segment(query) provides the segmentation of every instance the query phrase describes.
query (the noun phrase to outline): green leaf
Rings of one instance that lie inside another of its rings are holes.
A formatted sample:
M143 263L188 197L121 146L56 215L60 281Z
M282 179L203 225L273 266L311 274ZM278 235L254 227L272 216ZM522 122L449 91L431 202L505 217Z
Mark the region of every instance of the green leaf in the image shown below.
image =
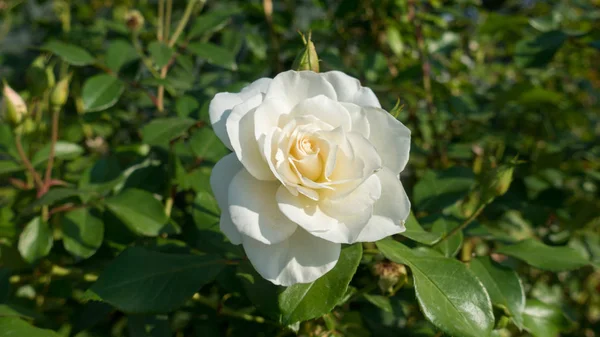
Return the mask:
M91 214L89 209L84 208L80 208L67 213L62 223L63 239L63 243L66 250L74 256L84 259L91 257L97 251L101 245L104 237L104 225L102 221Z
M194 97L188 95L177 98L176 103L175 109L179 117L186 117L190 116L193 112L198 110L200 108L200 104L198 102Z
M400 234L414 241L424 244L428 245L432 245L439 241L442 236L438 233L433 233L425 231L421 226L415 217L412 210L408 218L405 223L406 230Z
M156 199L153 195L145 191L137 189L126 189L117 195L106 199L105 203L109 210L112 212L132 230L142 235L151 236L156 236L160 234L168 219L161 202Z
M442 241L436 244L433 248L437 250L447 257L452 257L456 255L460 249L462 245L463 239L463 231L458 231L458 232L449 237ZM433 222L432 232L440 233L442 237L448 233L449 233L456 227L460 226L460 222L453 218L449 218L444 216L440 216Z
M561 31L553 30L542 34L533 39L529 39L518 42L515 48L515 63L519 66L527 68L545 67L553 58L556 53L568 38L568 35Z
M383 310L387 312L393 312L393 309L389 298L384 296L378 295L376 295L364 294L365 300L366 298L369 302Z
M239 12L238 8L233 9L223 10L217 10L206 13L195 18L194 22L187 37L189 41L190 40L199 37L204 34L216 32L224 27L232 16Z
M131 313L140 313L167 312L175 309L188 299L205 284L213 280L224 266L223 260L216 256L208 255L188 255L160 253L137 247L133 247L126 250L121 254L100 274L99 279L91 286L90 291L120 310Z
M51 330L44 329L38 328L32 325L17 317L0 317L0 337L59 337L58 334Z
M344 295L352 278L355 273L362 256L362 248L361 244L355 244L344 248L343 247L339 260L333 269L323 276L311 283L305 284L297 284L289 287L280 294L279 299L279 304L281 315L281 323L287 325L319 317L330 312Z
M63 160L68 159L74 159L80 157L84 153L84 149L80 146L74 143L59 140L56 144L54 149L55 153L55 159L59 159ZM43 147L35 153L31 160L32 165L36 167L44 163L48 160L50 154L51 144L49 143Z
M158 68L161 68L168 64L170 60L174 53L173 49L163 42L157 41L153 41L148 45L148 50L154 62Z
M52 205L60 201L77 196L81 194L86 194L85 192L72 188L53 188L46 193L40 198L34 201L28 208L32 209L36 207L48 205Z
M187 49L189 50L197 56L207 61L208 63L232 70L237 70L237 65L235 61L235 54L229 50L211 43L203 42L197 42L195 43L190 43Z
M468 168L456 166L444 171L427 171L414 187L413 196L413 200L417 209L424 211L431 212L440 210L452 205L459 200L465 197L475 183L473 172Z
M563 314L560 308L535 300L531 299L527 301L523 317L525 329L527 330L536 337L558 337L560 332L570 329L570 323Z
M59 56L66 62L73 65L78 66L83 66L91 64L95 62L94 58L91 54L81 47L55 40L52 40L44 45L41 49L47 50Z
M517 274L514 270L502 266L494 262L488 257L478 257L471 260L469 267L471 270L484 286L489 294L493 304L506 309L517 326L522 329L523 327L523 312L525 308L525 292L522 284Z
M206 160L216 162L228 153L229 151L218 138L214 132L214 131L208 128L202 128L193 133L193 134L190 138L189 143L192 150L197 157Z
M122 67L126 64L133 61L138 59L139 55L135 49L128 41L124 40L115 40L110 42L109 46L106 52L106 57L105 62L107 67L115 72L119 72Z
M32 263L48 255L53 245L53 238L51 230L46 222L42 221L40 217L37 217L33 219L26 225L19 238L18 249L21 255L27 262Z
M23 170L23 167L14 161L10 160L0 160L0 175L4 174L11 173Z
M470 337L480 337L489 336L494 324L494 318L490 299L485 289L473 274L469 271L465 265L456 260L430 254L416 254L407 247L391 239L386 239L376 242L377 246L383 255L394 262L408 265L412 271L416 295L423 313L432 323L450 335Z
M588 265L589 261L585 257L572 247L564 246L548 246L541 242L534 239L528 239L519 242L513 245L509 245L501 247L497 250L497 253L511 256L519 259L537 268L556 272L576 269Z
M101 74L88 78L84 83L82 91L82 95L84 110L88 112L104 110L109 108L116 104L121 95L124 90L124 84L117 78L113 76L105 74Z
M152 120L152 121L144 126L141 131L142 135L142 139L144 143L154 146L168 147L171 140L187 132L188 129L196 123L196 121L189 118L175 117L169 118L161 118Z

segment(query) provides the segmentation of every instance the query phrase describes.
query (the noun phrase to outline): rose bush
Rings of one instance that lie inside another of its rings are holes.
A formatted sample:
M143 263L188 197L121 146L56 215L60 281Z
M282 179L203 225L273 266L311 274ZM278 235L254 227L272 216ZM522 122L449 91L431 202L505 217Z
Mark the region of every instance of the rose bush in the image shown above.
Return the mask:
M340 254L341 244L376 241L404 230L404 222L409 215L410 203L399 178L409 158L410 130L384 110L372 90L361 86L358 80L336 70L320 74L309 71L286 71L271 79L262 77L237 93L219 93L211 100L209 111L214 132L232 152L217 163L211 176L211 185L221 211L220 228L233 244L242 244L249 259L260 275L274 283L286 286L314 281L334 267Z

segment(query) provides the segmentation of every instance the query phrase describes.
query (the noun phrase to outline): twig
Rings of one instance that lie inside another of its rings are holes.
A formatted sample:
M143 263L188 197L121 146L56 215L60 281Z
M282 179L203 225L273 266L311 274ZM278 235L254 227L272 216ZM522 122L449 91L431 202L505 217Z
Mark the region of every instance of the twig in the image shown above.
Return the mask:
M177 40L183 31L188 22L197 0L190 0L188 3L183 16L179 22L177 27L172 37L170 38L169 43L169 47L173 47L175 44ZM201 8L203 7L206 1L207 0L201 0L200 3Z
M225 307L220 301L216 303L203 296L198 293L193 295L193 300L204 305L214 309L220 314L241 319L251 322L272 324L273 325L280 326L274 322L267 320L263 317L259 316L254 316L249 314L241 313L229 308Z
M27 156L22 146L21 139L20 135L16 135L15 140L15 144L19 155L21 160L22 161L26 168L32 176L35 182L37 187L40 188L43 186L43 183L40 176L35 169L27 157Z
M413 23L417 45L417 49L422 71L423 88L425 92L425 97L426 105L432 127L433 137L435 141L433 158L439 158L445 167L447 163L447 158L446 154L443 150L440 142L441 138L436 129L435 121L437 113L437 109L434 103L433 98L431 80L431 64L428 57L421 23L416 16L416 8L415 0L408 0L408 20Z
M157 40L159 41L163 41L163 37L164 29L163 27L164 23L164 7L165 5L164 0L159 0L158 5L158 11L157 32Z
M45 173L44 180L42 188L40 192L40 196L46 193L49 188L49 186L51 179L52 168L54 163L55 155L55 149L58 138L59 115L60 109L54 109L52 115L51 145L48 161Z
M465 228L473 221L478 217L485 207L487 205L483 202L473 214L457 227L456 227L448 233L443 236L437 243L438 245L441 241L442 242L451 236L455 234L461 230Z

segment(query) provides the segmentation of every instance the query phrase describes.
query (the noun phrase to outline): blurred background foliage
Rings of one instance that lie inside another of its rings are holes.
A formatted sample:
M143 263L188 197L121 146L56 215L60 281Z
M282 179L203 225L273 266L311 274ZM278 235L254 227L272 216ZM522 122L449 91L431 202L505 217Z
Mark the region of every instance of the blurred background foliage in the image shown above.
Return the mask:
M156 336L282 336L294 334L268 318L239 276L243 267L233 264L214 271L216 280L203 280L204 275L179 274L206 285L179 309L159 314L126 314L103 302L89 301L85 292L121 251L133 245L157 252L214 254L233 259L244 256L237 246L230 245L218 231L218 210L207 181L213 164L228 152L209 127L208 104L216 92L236 91L253 80L289 69L303 42L296 31L311 31L323 71L340 70L358 78L375 91L385 109L393 111L412 131L411 160L401 178L413 203L414 220L433 233L446 233L474 214L478 218L443 244L432 246L443 254L467 262L475 256L488 256L518 271L527 298L522 331L497 307L494 336L600 337L600 0L412 0L194 1L172 1L172 22L162 42L157 41L158 1L0 0L0 76L28 102L28 113L16 128L5 119L0 125L0 327L53 329L60 336ZM388 265L368 244L347 296L327 315L292 326L301 336L443 336L419 309L406 268ZM547 271L562 256L555 246L570 247L590 263L583 268L555 273ZM504 182L507 192L479 209L500 168L514 167L514 174ZM39 186L19 155L19 144L40 174L50 165L52 179ZM500 247L535 238L546 244L512 254ZM50 154L53 111L61 121L54 155ZM23 336L47 336L38 330L20 330ZM177 22L187 14L190 19L179 35ZM141 261L169 264L144 253ZM59 80L65 80L69 89L60 89ZM400 240L413 247L414 242L399 236Z

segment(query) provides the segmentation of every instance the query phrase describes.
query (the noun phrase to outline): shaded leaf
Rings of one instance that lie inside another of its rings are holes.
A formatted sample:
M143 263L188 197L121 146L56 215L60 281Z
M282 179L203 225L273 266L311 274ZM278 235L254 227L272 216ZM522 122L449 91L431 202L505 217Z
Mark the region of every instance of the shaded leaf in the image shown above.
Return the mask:
M189 298L205 284L213 280L224 266L223 260L216 256L208 255L189 255L160 253L133 246L120 254L100 275L98 279L89 290L98 297L125 312L138 313L168 312L180 306L185 300Z
M143 142L150 145L168 147L170 141L175 138L185 133L192 126L197 122L191 118L173 117L170 118L161 118L152 120L152 121L144 126L141 131Z
M157 41L153 41L148 45L148 50L153 60L157 67L161 68L168 64L170 60L174 53L173 49L163 42Z
M124 40L115 40L110 42L109 46L106 52L105 62L109 69L118 72L126 64L133 61L138 59L139 56L135 49L128 41Z
M589 264L588 260L574 248L566 246L548 246L541 242L534 239L529 239L519 242L513 245L509 245L501 247L497 250L497 253L511 256L520 259L537 268L556 272L560 271L571 270L579 268Z
M89 209L84 208L80 208L67 213L63 221L63 243L66 250L73 255L84 259L89 258L98 250L102 243L104 236L104 225L102 221L91 214Z
M109 210L112 212L132 230L140 234L148 236L155 236L160 234L168 219L163 206L152 194L143 190L129 188L117 195L106 199L105 203Z
M199 42L190 43L187 48L193 53L197 56L201 58L214 65L220 66L227 69L233 70L237 70L237 65L235 61L235 54L229 50L211 43Z
M453 167L444 171L427 171L419 182L414 187L413 200L417 209L430 212L445 208L452 205L459 200L465 197L473 186L475 182L473 174L470 169L462 167Z
M58 337L58 334L51 330L44 329L38 328L28 323L17 317L0 317L0 337Z

